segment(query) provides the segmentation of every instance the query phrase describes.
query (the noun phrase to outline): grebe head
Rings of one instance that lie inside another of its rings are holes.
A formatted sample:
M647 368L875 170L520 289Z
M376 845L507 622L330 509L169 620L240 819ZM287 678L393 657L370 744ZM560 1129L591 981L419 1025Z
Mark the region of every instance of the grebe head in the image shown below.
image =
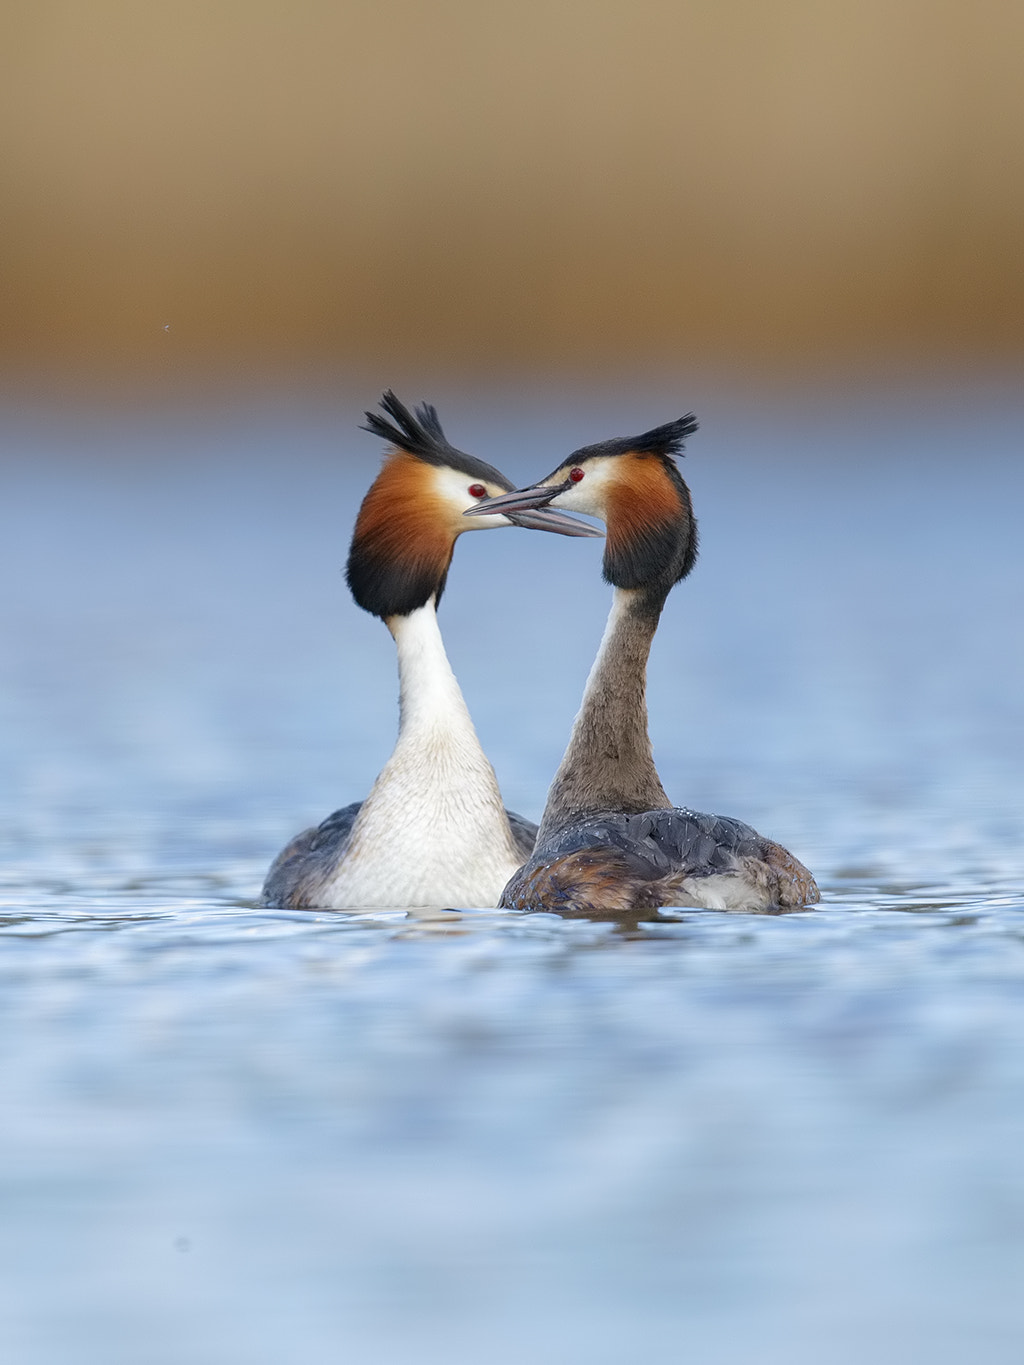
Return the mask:
M676 420L632 438L618 438L578 449L549 476L528 488L487 500L463 514L468 518L504 510L507 516L528 509L556 507L596 516L606 522L607 538L603 567L605 579L615 587L645 590L645 595L663 599L672 586L690 572L697 554L697 530L689 491L673 458L682 454L683 440L698 429L693 413Z
M423 403L413 413L388 389L379 404L391 421L371 411L363 428L391 443L380 472L365 496L356 521L347 564L347 582L357 605L382 618L405 615L442 596L456 538L464 531L513 525L577 536L600 534L587 524L544 507L527 508L517 513L488 513L470 522L462 515L487 500L512 489L512 483L494 467L449 445L433 405Z

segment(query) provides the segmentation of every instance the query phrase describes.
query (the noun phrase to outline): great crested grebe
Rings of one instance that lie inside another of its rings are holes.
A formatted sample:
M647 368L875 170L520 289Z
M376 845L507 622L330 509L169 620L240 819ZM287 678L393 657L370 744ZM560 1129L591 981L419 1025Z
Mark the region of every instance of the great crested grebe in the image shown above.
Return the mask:
M397 645L400 688L400 727L395 749L366 799L341 809L291 841L272 864L263 888L263 903L286 908L434 907L496 907L503 886L533 848L537 826L504 809L495 774L481 747L443 645L436 616L457 536L475 525L461 517L465 509L513 486L498 470L448 444L434 408L423 403L414 415L388 390L379 404L392 422L368 412L366 428L393 446L358 513L347 565L347 583L358 605L384 620ZM523 513L486 515L478 524L487 528L515 525L573 535L600 535L592 526L552 511L526 509Z
M533 853L505 889L500 903L506 908L551 910L564 914L640 911L665 905L746 911L795 908L820 899L812 874L786 850L738 820L672 807L655 768L648 731L645 668L661 612L671 588L691 571L698 540L689 491L673 459L698 425L691 414L633 438L617 439L582 448L539 484L485 501L465 513L469 517L503 511L508 515L555 505L598 517L607 525L603 576L614 588L612 608L567 749L552 784Z

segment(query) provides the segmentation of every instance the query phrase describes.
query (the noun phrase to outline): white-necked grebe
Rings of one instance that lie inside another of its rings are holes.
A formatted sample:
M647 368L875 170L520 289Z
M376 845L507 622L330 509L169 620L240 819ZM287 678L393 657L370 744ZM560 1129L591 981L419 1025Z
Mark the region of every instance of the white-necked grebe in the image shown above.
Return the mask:
M484 754L444 648L436 617L457 536L475 525L461 515L470 506L513 487L497 469L450 446L433 407L423 403L414 415L388 390L379 405L390 420L368 412L366 428L393 446L358 513L347 564L347 581L356 603L385 622L397 646L400 687L400 727L395 749L366 799L341 809L291 841L272 864L263 889L264 904L292 908L348 908L394 906L444 908L496 906L503 886L533 847L537 826L504 809L494 770ZM489 528L516 525L573 535L599 535L593 527L553 511L525 509L523 513L487 515L476 524Z

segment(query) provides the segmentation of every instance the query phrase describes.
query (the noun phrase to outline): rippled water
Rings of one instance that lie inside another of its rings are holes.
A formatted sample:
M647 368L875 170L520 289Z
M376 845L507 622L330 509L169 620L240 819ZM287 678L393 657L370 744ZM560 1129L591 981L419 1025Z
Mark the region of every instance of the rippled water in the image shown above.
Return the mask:
M651 661L652 733L665 784L678 801L744 818L789 846L820 875L822 907L785 918L670 911L646 923L591 923L486 911L431 916L270 913L253 904L266 863L290 833L366 791L395 733L394 661L386 632L346 601L340 571L354 508L376 465L376 442L353 432L359 404L114 420L7 415L0 548L8 591L0 602L0 1094L0 1348L17 1365L222 1365L226 1362L582 1361L1019 1361L1024 1344L1024 579L1020 529L1024 408L978 390L968 397L744 402L727 395L441 405L453 438L525 480L547 471L568 448L698 408L704 424L685 462L704 536L700 565L673 597ZM510 805L537 816L607 611L597 545L512 532L463 538L442 615L451 654Z

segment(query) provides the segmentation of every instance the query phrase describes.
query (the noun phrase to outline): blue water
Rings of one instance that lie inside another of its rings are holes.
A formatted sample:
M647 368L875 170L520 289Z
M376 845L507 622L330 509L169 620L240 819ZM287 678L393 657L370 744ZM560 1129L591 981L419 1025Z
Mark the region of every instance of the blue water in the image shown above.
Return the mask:
M387 632L348 601L340 573L356 503L376 470L378 443L353 428L373 394L120 416L7 409L0 534L0 1159L0 1352L16 1365L273 1365L279 1362L622 1362L1015 1362L1024 1350L1024 540L1024 406L1001 390L745 397L700 388L676 394L436 396L453 439L526 482L575 446L697 410L704 424L685 462L704 539L699 567L671 598L651 663L651 727L663 780L676 801L743 818L794 850L820 877L822 906L787 918L681 911L632 925L479 912L430 916L273 913L254 906L265 866L288 835L367 790L395 735L395 665ZM510 531L461 539L441 617L451 655L510 806L537 817L609 605L598 544Z

